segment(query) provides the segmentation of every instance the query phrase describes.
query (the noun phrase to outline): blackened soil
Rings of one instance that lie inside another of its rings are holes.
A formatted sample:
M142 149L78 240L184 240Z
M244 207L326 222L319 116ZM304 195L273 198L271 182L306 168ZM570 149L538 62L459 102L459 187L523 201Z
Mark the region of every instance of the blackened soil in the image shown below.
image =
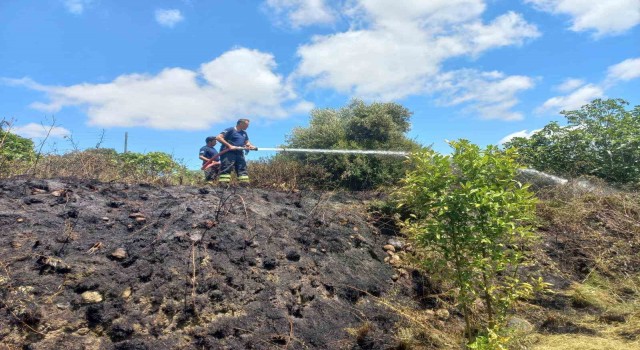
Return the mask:
M225 189L114 184L71 179L51 180L0 180L0 344L11 349L292 349L393 348L395 316L374 299L390 291L394 270L382 261L386 255L382 248L389 237L380 235L361 213L361 200L347 195L333 196L317 193L283 193L254 189ZM360 341L348 331L367 325L367 342Z

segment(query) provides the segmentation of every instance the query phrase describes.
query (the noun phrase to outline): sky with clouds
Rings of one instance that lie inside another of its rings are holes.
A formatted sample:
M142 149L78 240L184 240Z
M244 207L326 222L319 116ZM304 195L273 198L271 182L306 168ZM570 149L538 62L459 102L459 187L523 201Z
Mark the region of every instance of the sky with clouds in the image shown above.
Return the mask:
M173 154L194 168L198 165L197 152L207 136L216 134L242 116L252 119L249 135L256 146L273 147L283 144L293 128L307 125L309 113L314 108L340 108L356 97L369 102L398 102L413 111L411 137L438 150L447 151L446 140L465 138L482 145L501 143L513 135L526 136L553 120L564 121L558 111L575 109L596 98L620 97L635 105L640 105L640 0L312 0L216 1L194 0L123 1L107 0L0 1L0 118L14 121L14 132L39 141L46 132L44 126L56 121L48 140L48 149L62 151L75 147L95 147L97 143L122 151L125 131L129 134L129 150L140 152L161 151ZM270 155L259 151L252 158Z

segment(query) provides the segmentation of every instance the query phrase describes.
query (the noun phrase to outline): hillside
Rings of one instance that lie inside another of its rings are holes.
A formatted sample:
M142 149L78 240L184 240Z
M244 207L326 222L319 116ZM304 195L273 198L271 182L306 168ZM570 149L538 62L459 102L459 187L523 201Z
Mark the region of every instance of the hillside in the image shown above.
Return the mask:
M398 274L385 260L387 254L383 248L391 237L380 234L362 212L361 200L353 196L309 193L283 193L253 189L215 189L116 184L65 179L61 180L19 180L0 182L0 259L1 263L0 342L8 349L50 349L63 347L93 349L312 348L377 348L395 345L394 327L397 317L374 299L387 294ZM366 336L357 337L349 330L365 325Z
M391 220L367 211L367 205L381 196L375 193L349 192L277 191L251 188L165 187L71 179L41 180L21 178L0 182L0 349L448 349L461 347L462 319L444 285L419 271L419 252L399 236ZM542 200L538 208L540 243L531 253L537 264L529 269L552 284L550 291L520 303L508 323L516 330L511 349L640 349L640 210L636 196L607 191L586 190L578 184L538 192Z

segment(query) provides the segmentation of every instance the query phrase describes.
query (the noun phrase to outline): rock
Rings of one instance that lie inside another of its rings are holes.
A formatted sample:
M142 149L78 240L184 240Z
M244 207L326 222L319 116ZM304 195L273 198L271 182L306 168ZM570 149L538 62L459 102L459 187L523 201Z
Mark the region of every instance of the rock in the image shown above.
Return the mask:
M449 318L450 316L449 311L446 309L439 309L435 311L435 315L438 319L445 320Z
M136 213L131 213L129 216L129 218L137 219L138 218L144 218L144 214L143 214L139 212L134 212Z
M384 258L384 262L387 263L390 261L390 257L388 256Z
M127 299L131 296L132 292L131 288L129 287L127 287L122 293L122 298Z
M127 256L127 252L122 248L118 248L113 252L112 252L111 256L116 259L121 260L126 258Z
M81 294L83 304L84 303L90 304L93 303L98 303L103 301L103 297L102 296L99 292L93 291L87 291Z
M436 314L435 313L433 310L429 309L427 310L425 310L425 314L430 317L432 317Z
M47 193L47 190L42 189L38 188L32 188L32 189L31 193L34 194L42 194Z
M398 239L393 238L388 240L388 244L393 246L396 250L401 249L405 246L405 243L402 241Z
M507 328L508 328L515 331L525 333L529 333L533 331L534 327L530 322L525 319L516 317L511 317L507 322L506 324Z
M51 192L52 195L56 197L60 197L66 194L67 191L65 190L55 190Z
M389 251L391 252L395 252L395 247L392 245L388 244L384 246L383 245L383 249L389 252Z
M361 242L366 242L366 240L361 234L357 234L355 235L354 236L354 240Z
M109 218L107 217L102 217L102 220L105 221L109 221Z
M138 217L134 219L136 220L135 221L139 223L146 222L146 218L142 217Z
M56 303L56 307L60 309L67 309L72 305L68 302L59 302L61 303Z
M397 274L393 274L395 275L392 275L391 279L394 281L396 281L400 278L399 277Z
M76 331L77 334L82 336L87 335L90 331L90 329L85 327L86 328L81 328Z
M408 274L408 273L405 269L401 268L396 271L401 275L399 276L407 276Z
M392 255L389 261L389 262L392 266L396 266L400 265L401 261L400 257L399 256L394 254L395 255Z
M18 217L17 222L20 223L24 222L24 218L19 218Z
M49 256L41 256L36 262L40 267L40 272L53 271L59 273L67 273L71 271L71 266L67 264L61 259Z
M203 234L199 232L191 232L189 235L189 239L194 242L198 242L202 240L203 236Z

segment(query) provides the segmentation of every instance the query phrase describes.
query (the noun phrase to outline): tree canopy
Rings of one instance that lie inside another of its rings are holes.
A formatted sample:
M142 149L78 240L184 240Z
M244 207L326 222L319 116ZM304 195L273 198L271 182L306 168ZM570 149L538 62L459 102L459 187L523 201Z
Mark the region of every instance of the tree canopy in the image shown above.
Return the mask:
M405 135L410 129L410 119L412 112L397 103L375 103L367 104L360 100L353 100L348 106L338 109L316 109L311 112L309 126L296 128L288 138L286 147L295 148L368 150L382 150L413 151L419 149L420 145ZM367 189L395 182L403 176L405 169L402 158L388 156L316 154L293 154L285 155L306 163L322 164L332 175L331 182L353 189Z
M515 138L504 145L508 148L517 148L520 155L520 161L533 168L563 176L573 177L585 175L595 176L615 184L640 184L640 105L627 111L628 102L621 99L597 99L577 110L560 112L567 118L567 126L561 126L556 122L550 123L529 138Z

